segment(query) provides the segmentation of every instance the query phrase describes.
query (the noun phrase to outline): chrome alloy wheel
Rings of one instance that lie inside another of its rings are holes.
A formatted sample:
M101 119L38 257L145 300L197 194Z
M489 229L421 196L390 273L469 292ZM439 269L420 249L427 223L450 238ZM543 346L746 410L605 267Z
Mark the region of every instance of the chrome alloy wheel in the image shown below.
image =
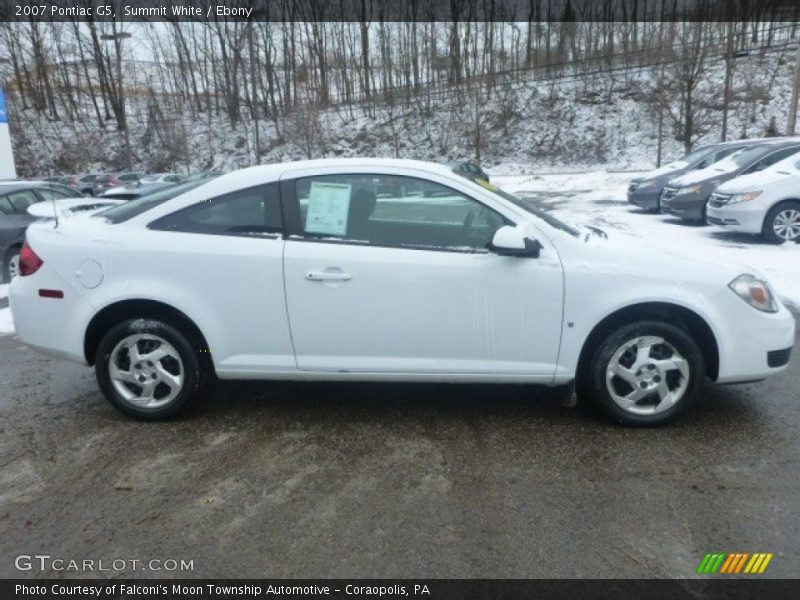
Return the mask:
M149 334L137 334L127 336L116 345L110 355L108 370L113 387L124 400L139 408L158 408L171 402L180 392L184 383L184 368L180 356L175 348L161 337Z
M19 275L19 254L15 254L10 258L9 263L9 279L12 280Z
M773 221L773 229L777 236L788 241L792 241L800 238L800 210L788 208L777 213Z
M666 411L682 399L687 390L690 374L689 363L675 348L661 337L655 336L640 336L624 343L613 353L606 370L606 387L613 401L625 411L641 415L652 415Z

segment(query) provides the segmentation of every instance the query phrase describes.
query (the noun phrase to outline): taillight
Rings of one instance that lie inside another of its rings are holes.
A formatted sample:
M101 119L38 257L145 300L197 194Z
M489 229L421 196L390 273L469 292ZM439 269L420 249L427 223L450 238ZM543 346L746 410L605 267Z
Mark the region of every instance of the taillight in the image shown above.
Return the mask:
M34 274L43 264L42 260L30 247L26 241L20 250L19 259L19 276L28 276Z

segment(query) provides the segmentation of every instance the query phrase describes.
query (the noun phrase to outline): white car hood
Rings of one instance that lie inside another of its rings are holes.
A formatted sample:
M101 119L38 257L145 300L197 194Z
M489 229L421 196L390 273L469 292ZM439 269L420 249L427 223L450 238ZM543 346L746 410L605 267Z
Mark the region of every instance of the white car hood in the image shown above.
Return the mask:
M795 179L800 186L800 175L796 174L788 174L787 172L773 169L765 169L765 170L737 177L721 185L717 190L722 193L741 193L759 190L772 184L788 179Z
M658 279L664 283L672 282L705 285L710 283L724 287L740 274L749 273L759 277L764 277L761 273L745 264L704 258L686 254L677 249L672 251L647 247L647 241L634 235L618 231L605 231L608 237L584 234L575 241L585 248L574 248L579 252L572 252L573 259L583 256L594 265L592 268L604 269L614 276L621 276L627 274ZM561 251L562 243L558 240L553 240Z

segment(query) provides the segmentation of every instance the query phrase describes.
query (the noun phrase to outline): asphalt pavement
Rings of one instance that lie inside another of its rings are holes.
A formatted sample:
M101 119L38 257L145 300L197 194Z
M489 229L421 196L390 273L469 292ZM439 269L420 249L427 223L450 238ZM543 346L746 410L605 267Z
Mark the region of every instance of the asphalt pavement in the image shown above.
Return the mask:
M91 369L43 357L6 335L0 341L0 577L76 575L65 571L16 571L13 559L21 554L44 554L65 559L192 560L193 572L137 571L125 568L116 576L365 577L698 577L694 571L707 552L774 552L765 576L790 577L800 573L800 361L796 357L786 372L764 383L728 387L707 385L701 403L678 423L661 429L626 429L566 405L559 390L513 385L221 383L192 415L175 422L151 424L133 421L115 412L97 390Z

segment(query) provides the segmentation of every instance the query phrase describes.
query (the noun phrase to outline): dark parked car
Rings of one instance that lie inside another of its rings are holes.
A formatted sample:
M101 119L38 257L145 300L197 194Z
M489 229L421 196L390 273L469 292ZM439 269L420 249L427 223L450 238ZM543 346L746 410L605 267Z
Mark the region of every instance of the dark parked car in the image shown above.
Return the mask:
M7 283L17 272L19 251L23 243L26 228L35 218L29 215L27 211L28 207L37 202L79 197L80 193L59 183L46 182L6 181L0 183L0 279Z
M82 194L88 196L94 195L94 187L96 180L102 176L98 174L85 174L81 175L70 175L65 177L66 181L61 182L68 186L75 188Z
M97 196L102 194L107 190L111 188L125 186L130 186L138 184L145 173L139 172L126 172L122 173L110 173L96 176L92 186L92 195Z

